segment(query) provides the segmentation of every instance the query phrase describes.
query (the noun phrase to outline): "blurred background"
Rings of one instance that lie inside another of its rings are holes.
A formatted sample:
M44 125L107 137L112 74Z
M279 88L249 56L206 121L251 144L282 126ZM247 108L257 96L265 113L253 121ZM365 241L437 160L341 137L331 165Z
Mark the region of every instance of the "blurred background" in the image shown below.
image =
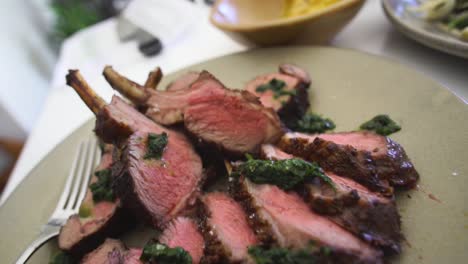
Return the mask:
M1 66L1 78L6 81L0 90L0 152L0 191L2 190L13 167L14 160L17 158L24 143L34 127L43 107L46 98L51 87L50 83L59 55L62 42L79 30L86 28L117 14L128 1L118 0L4 0L0 5L0 27L3 34L0 52L2 60Z

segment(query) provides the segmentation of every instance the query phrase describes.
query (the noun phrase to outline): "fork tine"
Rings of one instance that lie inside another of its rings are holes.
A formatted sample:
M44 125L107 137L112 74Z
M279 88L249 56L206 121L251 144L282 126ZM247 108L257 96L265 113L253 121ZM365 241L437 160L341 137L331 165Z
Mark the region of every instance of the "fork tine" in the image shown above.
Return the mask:
M89 140L90 147L88 152L87 155L87 160L85 169L83 173L83 179L81 183L81 185L78 196L73 207L73 211L77 211L80 205L86 194L91 176L96 166L95 165L99 159L99 149L97 146L97 142L95 138Z
M85 168L87 155L90 146L89 145L89 141L86 141L84 145L83 151L80 154L79 163L77 170L75 174L72 190L69 197L65 207L66 210L70 209L74 206L76 198L78 194L78 190L80 186L80 184L83 178L84 166Z
M64 208L69 196L71 187L80 158L80 154L82 153L83 145L83 141L79 146L75 154L71 169L68 176L62 193L59 200L56 210L58 209L62 209Z

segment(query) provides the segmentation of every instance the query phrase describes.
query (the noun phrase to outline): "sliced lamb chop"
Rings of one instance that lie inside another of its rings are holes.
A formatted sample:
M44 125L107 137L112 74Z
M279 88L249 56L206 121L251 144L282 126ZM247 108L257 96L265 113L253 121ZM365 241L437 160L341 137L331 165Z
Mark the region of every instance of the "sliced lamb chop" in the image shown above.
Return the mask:
M196 264L200 263L201 258L202 258L205 246L204 240L197 228L197 226L194 221L188 218L184 217L179 217L174 219L163 232L159 239L160 242L166 245L171 248L180 247L187 251L191 255L192 259L192 263Z
M327 247L332 250L330 256L332 263L382 263L382 256L381 252L373 248L330 220L311 211L306 203L296 193L288 193L273 185L257 185L252 183L247 179L240 177L237 189L237 198L243 201L243 205L247 206L247 210L251 216L256 231L269 234L278 245L282 247L301 249L306 247L312 241L318 245Z
M278 146L284 151L307 160L317 162L324 170L332 172L342 176L349 177L373 191L377 191L386 196L393 196L393 189L390 185L387 179L379 175L377 171L376 164L369 152L365 151L359 151L351 145L341 145L332 141L326 140L320 137L309 138L306 134L292 132L286 134L281 140Z
M114 167L113 173L116 177L115 184L116 193L121 197L123 203L132 208L137 213L146 212L150 217L155 226L162 226L180 213L189 205L195 203L195 198L199 191L199 186L202 180L202 164L200 159L188 141L178 139L174 133L168 135L168 143L160 160L150 159L144 158L147 152L148 136L147 132L138 131L133 134L129 138L119 161L120 166Z
M190 71L188 72L183 74L169 84L166 89L168 91L173 91L187 89L199 78L200 74L200 72Z
M308 92L307 92L310 82L306 83L295 75L284 73L271 73L258 76L247 84L245 88L248 91L258 96L262 104L266 107L270 107L276 111L283 122L289 127L293 127L297 122L306 112L309 106ZM272 84L272 82L277 84L282 81L286 85L281 89L285 92L283 95L279 96L271 90L260 90L262 85Z
M81 206L84 210L89 211L89 216L82 218L78 215L72 215L61 229L58 239L59 248L72 254L79 257L95 248L103 242L106 237L114 237L129 229L133 221L132 217L128 216L126 211L122 208L118 199L114 202L106 201L100 201L96 203L93 200L93 195L89 188ZM112 162L111 150L108 150L102 157L99 165L95 171L100 171L106 169L110 169ZM90 183L96 182L97 178L94 174Z
M326 175L333 181L335 188L317 179L310 183L306 184L300 192L304 199L314 211L327 217L345 229L360 237L364 240L383 249L386 253L398 253L401 251L400 242L402 238L400 224L400 217L394 200L382 196L377 193L372 192L365 187L347 178L341 177L326 171ZM271 145L264 145L262 148L262 156L267 159L274 160L278 160L294 158L294 156L290 155Z
M207 263L252 263L252 260L248 254L248 247L258 243L257 239L253 231L249 226L247 216L239 204L224 193L215 192L207 194L201 198L203 204L201 216L202 220L201 224L207 245L203 261Z
M128 249L121 241L112 239L106 239L104 243L94 250L88 254L82 259L80 263L85 264L142 264L142 261L140 261L140 257L142 253L142 249L134 248Z
M266 143L273 143L279 140L283 133L281 123L276 113L270 109L263 107L255 96L246 91L237 91L228 89L207 71L201 72L199 78L186 89L163 91L157 91L140 87L135 83L118 74L111 67L106 67L104 75L113 88L120 92L138 106L148 109L144 113L149 117L160 124L169 125L180 123L184 123L186 129L192 134L205 142L218 146L228 153L240 155L246 152L257 153L261 144Z
M125 245L121 241L112 239L106 239L104 243L94 250L86 255L81 261L82 264L113 264L122 263L120 260L122 259L121 256L126 250Z
M289 133L283 138L286 145L289 138L301 138L303 143L310 144L317 138L332 142L342 146L350 146L361 152L369 153L375 162L377 173L382 177L387 178L392 186L411 188L415 186L419 178L419 175L414 166L406 154L402 146L390 138L366 131L356 131L354 132L348 132L312 135L300 133Z
M90 88L77 71L71 71L67 78L68 84L74 88L90 108L97 116L96 126L95 130L97 135L106 142L124 146L113 168L112 173L115 178L115 189L124 206L131 208L137 214L143 214L152 220L153 224L157 226L163 225L176 216L189 204L198 191L199 184L202 179L202 166L200 158L193 148L188 139L182 134L163 127L151 121L132 107L117 97L113 98L112 103L108 105L98 96ZM149 133L160 135L166 133L168 141L164 149L160 160L146 158L148 137Z

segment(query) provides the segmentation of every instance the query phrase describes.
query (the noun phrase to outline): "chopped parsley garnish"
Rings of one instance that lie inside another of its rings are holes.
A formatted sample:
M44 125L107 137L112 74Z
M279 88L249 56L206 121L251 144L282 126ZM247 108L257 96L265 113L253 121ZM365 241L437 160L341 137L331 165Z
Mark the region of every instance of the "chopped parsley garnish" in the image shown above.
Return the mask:
M336 127L334 122L330 119L328 118L324 118L321 116L317 114L313 113L307 113L299 120L298 120L297 124L291 128L295 130L300 132L313 133L322 133L329 130L333 130Z
M327 257L333 252L329 247L323 246L320 247L315 245L315 244L312 240L307 248L298 250L286 249L288 248L274 247L268 249L258 246L249 247L248 252L252 257L256 264L307 264L322 263L326 262Z
M105 169L95 172L97 179L98 180L90 185L90 189L93 195L93 198L94 202L105 201L113 201L115 200L115 196L113 192L112 187L111 170L109 169Z
M266 160L260 160L250 159L238 166L236 172L248 178L253 182L259 184L273 184L285 190L289 190L299 185L316 177L318 177L327 183L334 187L334 184L329 177L325 175L322 169L315 163L311 163L298 158L289 159L276 161Z
M378 134L385 136L389 135L398 131L402 128L387 115L377 115L369 121L368 121L364 123L360 126L360 129L365 130L373 131Z
M277 99L283 96L288 95L295 95L297 91L293 90L286 90L286 84L284 81L273 78L270 82L267 83L259 86L256 88L256 92L262 93L268 91L266 90L270 90L274 93L273 94L274 99Z
M256 264L311 264L317 262L316 256L304 250L300 250L294 251L284 248L274 247L276 248L266 249L261 247L255 246L249 248L248 251L254 260Z
M147 152L143 159L161 159L162 156L165 148L168 143L168 137L167 133L164 132L161 134L148 133L147 150Z
M68 254L62 251L61 251L56 254L50 259L49 264L73 264L78 263L75 259Z
M141 254L140 260L147 262L154 262L160 264L192 264L192 259L190 255L187 251L180 247L171 248L164 244L149 242L144 246L142 256Z

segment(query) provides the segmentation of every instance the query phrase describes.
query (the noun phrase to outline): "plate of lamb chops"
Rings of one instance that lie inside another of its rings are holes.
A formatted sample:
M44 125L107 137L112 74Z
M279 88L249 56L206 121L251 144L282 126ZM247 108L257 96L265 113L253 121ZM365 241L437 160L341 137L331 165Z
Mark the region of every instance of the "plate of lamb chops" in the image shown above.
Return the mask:
M41 162L0 210L0 222L3 228L0 248L2 263L11 263L35 236L54 208L72 160L72 153L83 139L96 136L101 143L101 162L92 176L90 187L77 215L73 215L64 225L58 237L45 245L30 258L30 263L179 263L436 263L443 261L461 264L468 256L467 200L468 110L461 100L432 81L400 65L369 55L341 49L310 47L260 49L232 55L205 62L166 76L158 69L150 73L147 80L140 83L127 78L108 65L103 71L104 78L117 93L110 102L103 100L76 68L66 76L67 83L96 116L68 137Z

